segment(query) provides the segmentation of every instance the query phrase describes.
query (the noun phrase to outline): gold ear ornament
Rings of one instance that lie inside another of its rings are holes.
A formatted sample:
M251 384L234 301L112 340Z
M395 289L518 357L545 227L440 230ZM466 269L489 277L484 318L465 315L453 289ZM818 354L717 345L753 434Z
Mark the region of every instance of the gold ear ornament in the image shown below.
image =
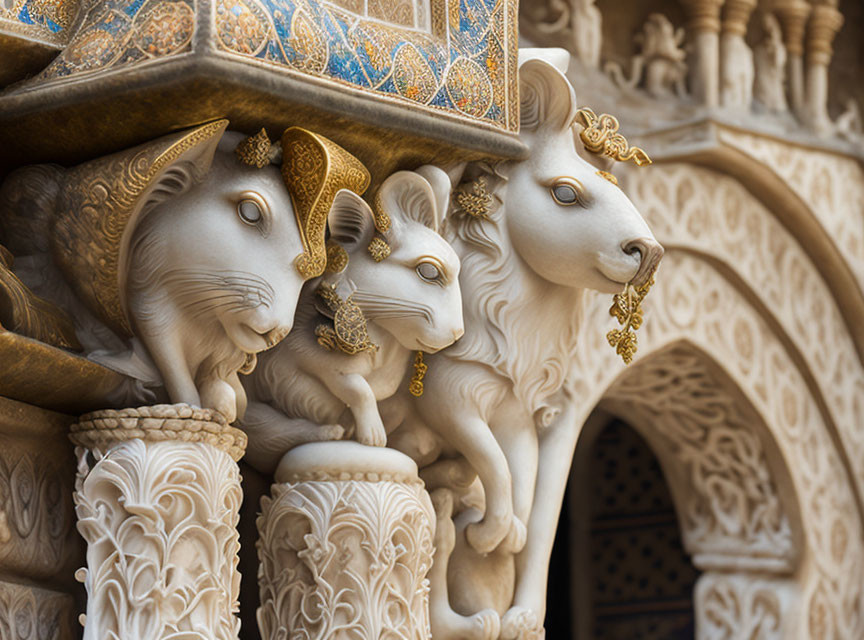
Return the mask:
M384 211L383 200L381 194L380 187L375 196L373 211L374 222L376 230L383 235L384 234L388 233L391 227L391 220L388 214Z
M622 134L618 133L619 125L618 119L608 113L598 116L588 107L578 109L575 120L584 127L579 135L586 149L595 154L607 156L617 161L626 162L631 160L639 167L652 164L652 160L644 150L638 147L630 147L626 139Z
M327 258L326 271L330 273L340 273L345 270L349 261L349 257L346 250L340 245L329 240L326 246Z
M353 301L351 296L344 300L338 294L333 286L322 285L315 291L333 315L333 327L322 324L316 327L315 334L320 345L330 351L338 350L349 355L353 355L366 351L374 352L378 350L378 346L371 342L368 333L366 320L361 308Z
M624 326L620 329L613 329L607 333L606 338L609 343L622 358L623 362L629 365L638 349L638 343L635 331L642 325L644 319L641 304L651 287L656 281L653 273L645 283L637 287L629 283L624 288L622 292L614 295L612 305L609 310L610 315L616 318L619 324Z
M325 235L327 217L337 192L342 189L347 189L359 195L363 194L368 187L370 180L369 172L359 160L329 139L298 127L291 127L284 132L282 138L282 175L291 196L303 246L303 253L296 258L295 265L301 275L307 279L319 276L324 272L327 262Z
M423 381L428 370L428 366L424 362L424 358L423 351L417 351L413 365L414 369L414 373L409 384L409 391L413 396L418 397L422 396L424 391L424 386Z
M597 175L605 179L610 182L616 186L619 186L618 180L616 176L609 172L602 170L597 170Z
M470 183L470 190L468 184L461 187L455 192L454 196L456 203L461 210L472 217L482 219L487 219L494 202L494 196L489 192L487 180L483 177L480 177Z
M265 129L263 127L259 132L251 136L249 136L239 143L235 150L235 154L241 162L259 169L266 167L271 162L273 155L271 152L273 146Z
M391 249L388 243L383 239L377 236L371 240L371 241L367 248L367 249L375 262L381 262L391 255Z

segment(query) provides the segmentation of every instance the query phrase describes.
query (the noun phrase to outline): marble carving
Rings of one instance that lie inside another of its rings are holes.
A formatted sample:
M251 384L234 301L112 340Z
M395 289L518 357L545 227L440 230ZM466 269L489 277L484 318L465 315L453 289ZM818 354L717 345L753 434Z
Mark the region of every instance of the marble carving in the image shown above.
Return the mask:
M663 252L643 220L619 187L576 153L572 124L579 104L564 74L569 56L562 50L521 50L522 139L532 152L528 160L492 166L479 164L467 167L444 233L462 259L461 282L466 335L452 347L430 359L425 392L419 399L402 394L383 404L396 429L389 442L416 459L429 489L451 490L455 497L439 496L439 529L431 595L432 634L435 639L498 638L533 638L542 632L541 610L545 592L545 568L519 561L524 546L547 558L552 546L547 536L529 534L554 529L557 507L550 513L546 503L563 492L572 452L543 443L543 432L568 404L562 390L575 347L580 290L591 289L614 294L629 282L642 283L652 275ZM488 188L491 192L488 211L478 213L474 207L460 207L458 193L482 193ZM450 507L455 508L455 532L447 534ZM457 560L449 574L445 568L449 549ZM535 495L542 496L541 508L535 509Z
M335 148L341 162L333 162L322 179L363 191L369 177L360 163L324 139L298 129L288 130L306 140L306 149L291 147L282 159L284 176L268 159L262 166L251 166L234 152L245 136L225 130L229 122L219 120L66 170L53 166L24 167L5 180L0 197L4 209L3 236L16 259L16 274L37 293L66 310L74 320L77 338L90 358L129 376L135 385L117 404L156 399L150 387L163 387L166 400L219 410L230 422L243 412L247 401L237 374L255 368L255 354L278 343L290 331L301 287L310 274L294 266L310 249L324 243L324 212L295 207L285 183L298 156L317 146Z
M242 424L250 436L249 461L266 472L272 472L281 455L300 442L341 438L345 429L353 429L355 439L365 445L384 446L387 434L376 403L393 395L402 384L416 351L433 353L447 347L464 334L459 279L460 259L438 232L450 197L450 179L442 170L432 165L391 175L378 190L375 213L358 195L342 190L336 197L329 217L330 239L341 247L348 265L309 284L301 299L294 330L283 343L262 357L260 365L246 383L252 400ZM357 326L339 325L348 311L357 314ZM354 331L354 336L338 335L348 327ZM373 251L374 245L383 248L386 257ZM336 300L338 306L331 308L326 303Z

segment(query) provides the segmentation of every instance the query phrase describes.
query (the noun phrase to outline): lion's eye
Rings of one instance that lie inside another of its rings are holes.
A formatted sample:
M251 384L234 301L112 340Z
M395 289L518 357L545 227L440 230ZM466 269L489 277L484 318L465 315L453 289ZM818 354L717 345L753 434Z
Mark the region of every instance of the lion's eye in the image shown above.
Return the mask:
M551 187L551 194L554 200L559 204L565 206L570 206L576 204L584 204L585 198L584 188L579 182L574 179L562 179L555 182Z
M419 276L425 280L432 282L438 281L441 277L441 272L437 266L430 262L422 262L417 266L416 270Z
M263 214L260 205L252 199L246 199L239 202L238 207L238 216L246 223L252 225L256 225L262 220Z

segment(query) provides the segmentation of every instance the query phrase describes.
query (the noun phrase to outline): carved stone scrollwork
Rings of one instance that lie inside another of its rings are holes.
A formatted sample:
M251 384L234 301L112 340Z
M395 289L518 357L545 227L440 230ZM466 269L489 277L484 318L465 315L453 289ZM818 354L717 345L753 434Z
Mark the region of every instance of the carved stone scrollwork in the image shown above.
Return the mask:
M236 640L240 624L237 618L240 576L237 570L239 543L236 527L242 498L239 470L235 461L242 454L246 436L221 421L214 412L177 405L90 414L73 429L72 440L93 446L89 451L80 445L75 500L78 528L88 545L87 566L75 575L86 587L88 598L84 640L167 639Z
M418 640L430 638L428 602L429 583L426 576L432 564L434 511L412 460L392 450L374 449L350 442L304 444L287 453L280 464L271 496L263 498L259 523L259 576L261 603L257 616L262 637L267 640L299 637L318 640L347 638Z
M684 497L680 509L685 544L700 569L746 564L769 570L791 570L795 553L791 527L768 463L765 447L752 426L759 423L714 378L705 367L701 356L685 349L669 351L638 365L610 391L609 400L630 407L634 414L642 413L664 440L661 446L668 466L680 468L680 477L688 477L689 483L677 485L677 491Z
M700 640L718 640L758 638L762 640L779 640L790 636L784 633L784 622L797 601L795 585L789 580L774 580L746 574L707 573L701 577L696 587L695 601Z

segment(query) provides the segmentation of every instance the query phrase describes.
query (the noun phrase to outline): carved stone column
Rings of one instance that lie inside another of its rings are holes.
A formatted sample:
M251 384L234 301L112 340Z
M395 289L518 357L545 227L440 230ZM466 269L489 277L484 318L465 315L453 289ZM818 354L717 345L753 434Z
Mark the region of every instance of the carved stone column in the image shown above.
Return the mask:
M805 27L811 10L810 5L804 0L779 0L774 7L774 12L777 16L782 26L784 42L787 52L787 71L790 103L793 111L799 118L803 117L804 107L804 83L803 60Z
M749 108L752 101L752 91L754 79L754 65L752 52L744 40L750 17L757 4L757 0L725 0L720 40L720 103L725 107L736 107Z
M84 640L110 640L178 638L208 640L236 640L240 625L237 615L240 578L237 568L239 544L236 526L242 497L237 461L245 450L246 434L228 425L219 413L183 405L162 405L117 411L107 410L84 415L72 429L71 439L78 447L79 466L74 499L79 531L87 543L87 569L80 569L75 576L85 584L88 597Z
M710 107L717 106L719 99L719 51L720 11L724 0L681 0L688 18L687 29L694 46L694 63L689 65L691 88L692 93L700 103Z
M817 133L825 133L830 129L831 124L827 109L828 93L828 69L833 53L832 42L843 23L843 17L839 10L828 4L818 4L813 7L808 26L806 43L807 47L806 106L808 126Z
M432 564L434 512L414 462L396 450L368 447L349 441L304 444L285 455L277 469L271 497L262 498L262 513L258 520L259 577L261 604L256 615L263 640L301 637L314 640L401 638L415 640L430 638L427 573Z

